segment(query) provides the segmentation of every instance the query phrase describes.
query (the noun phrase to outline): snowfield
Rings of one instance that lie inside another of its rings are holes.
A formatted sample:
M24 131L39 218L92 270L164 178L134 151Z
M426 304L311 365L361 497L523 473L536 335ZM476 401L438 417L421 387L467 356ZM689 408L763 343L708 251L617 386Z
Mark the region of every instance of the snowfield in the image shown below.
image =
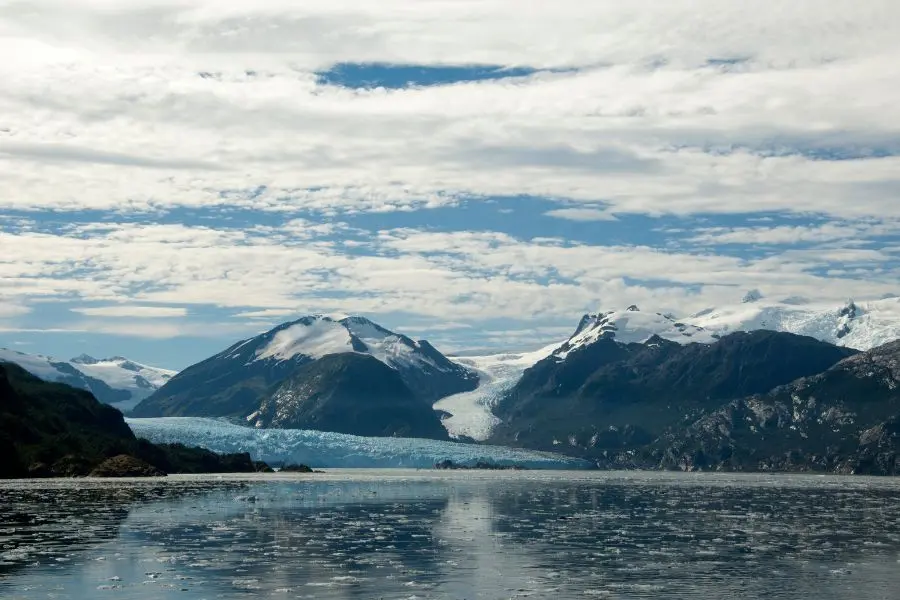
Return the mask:
M643 312L635 305L624 310L612 311L583 317L574 335L553 353L554 357L563 360L573 351L592 344L602 338L611 338L620 343L626 344L635 343L643 343L655 336L684 344L693 342L710 343L716 341L716 336L702 327L677 319L672 316L654 312Z
M177 373L174 371L148 366L120 357L97 359L84 355L65 361L42 355L32 355L0 348L0 360L17 364L32 374L46 381L61 382L88 390L102 398L104 392L96 386L98 381L114 390L126 392L129 399L109 403L120 410L128 411L163 385Z
M388 366L401 369L414 367L423 364L433 367L438 367L423 351L421 343L392 332L363 317L353 316L343 316L313 315L276 332L270 341L257 351L254 361L272 359L278 361L291 360L300 355L316 359L331 354L357 352L371 355Z
M900 338L900 297L867 302L848 302L839 306L815 304L797 304L785 302L769 302L761 298L755 298L740 305L707 309L687 318L689 322L702 327L721 336L732 332L765 329L789 332L812 337L837 345L863 350L868 350Z
M431 468L438 462L448 459L458 464L473 465L480 460L507 466L518 465L533 469L584 469L594 466L588 461L551 453L528 451L504 447L457 443L423 439L362 437L310 430L260 429L245 427L214 419L169 417L170 418L125 419L136 435L156 443L179 443L206 448L217 453L249 452L254 460L261 460L276 466L286 463L301 463L316 467L349 468L382 468L386 467Z

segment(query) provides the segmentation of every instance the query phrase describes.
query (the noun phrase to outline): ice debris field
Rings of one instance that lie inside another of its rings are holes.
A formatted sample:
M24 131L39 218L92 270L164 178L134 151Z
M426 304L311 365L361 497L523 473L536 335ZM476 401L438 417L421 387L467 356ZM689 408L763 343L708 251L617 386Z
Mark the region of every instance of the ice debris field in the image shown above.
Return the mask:
M457 464L470 466L481 460L503 466L517 465L533 469L584 469L593 466L589 461L551 453L529 451L505 447L469 444L424 439L363 437L311 430L265 429L250 428L215 419L186 417L157 418L125 419L136 436L158 443L178 443L202 447L218 453L248 452L254 460L261 460L277 466L284 463L301 463L316 467L347 468L431 468L439 461L450 460Z

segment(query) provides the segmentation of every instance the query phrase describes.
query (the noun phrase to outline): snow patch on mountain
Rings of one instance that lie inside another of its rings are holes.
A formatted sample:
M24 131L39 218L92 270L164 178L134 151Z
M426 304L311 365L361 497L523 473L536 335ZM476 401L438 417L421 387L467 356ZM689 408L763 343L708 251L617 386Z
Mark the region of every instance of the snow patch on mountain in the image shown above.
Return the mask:
M571 469L590 468L593 464L584 460L546 452L529 451L505 447L468 444L413 438L364 437L309 430L285 429L258 429L240 426L214 419L165 417L126 420L136 435L156 443L179 443L206 448L217 453L249 452L252 458L274 464L285 463L301 463L321 467L344 468L374 468L379 467L430 468L440 461L449 460L461 465L473 465L480 460L507 466L518 465L534 469Z
M302 355L317 359L329 354L348 352L354 351L350 331L340 323L325 317L313 319L310 323L298 323L290 326L276 333L270 342L260 349L257 355L257 359L261 360L272 358L279 360L289 360L295 356Z
M655 312L644 312L633 305L624 310L611 311L583 317L574 335L554 352L553 356L562 361L572 352L592 344L601 339L612 339L620 343L644 343L654 336L681 343L713 343L719 337L715 333L695 324L677 319L671 315Z
M120 356L104 359L91 359L87 362L84 355L70 361L82 372L105 382L113 388L122 389L134 389L149 390L148 394L163 385L177 373L176 371L162 369L141 364Z
M472 391L452 395L442 399L434 404L434 409L446 414L442 422L452 439L467 438L478 441L483 441L489 438L493 430L501 421L491 412L503 395L517 383L526 369L550 355L560 344L556 343L534 351L519 353L506 353L482 356L450 357L456 362L476 372L480 378L478 388Z
M128 411L163 385L177 372L140 364L122 357L99 359L84 355L65 361L42 355L32 355L6 349L0 349L0 361L11 362L17 364L34 375L46 381L59 382L90 391L99 399L123 411Z
M355 316L341 316L315 315L296 322L277 332L268 343L258 350L254 360L273 359L279 361L291 360L299 356L317 359L326 355L351 352L366 353L393 368L406 368L420 363L434 367L438 366L422 352L422 344L402 335L390 331L363 317Z
M737 331L749 331L759 329L767 329L805 335L838 345L863 350L868 350L900 338L900 298L888 298L880 300L865 302L849 301L840 306L816 304L799 304L796 299L773 302L756 301L735 306L707 309L689 317L689 321L721 336Z

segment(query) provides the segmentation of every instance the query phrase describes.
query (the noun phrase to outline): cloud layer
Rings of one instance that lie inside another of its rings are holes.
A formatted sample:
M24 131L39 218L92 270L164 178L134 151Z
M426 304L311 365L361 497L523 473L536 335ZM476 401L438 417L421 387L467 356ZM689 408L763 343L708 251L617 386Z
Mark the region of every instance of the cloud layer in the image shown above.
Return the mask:
M40 0L0 3L0 224L0 326L26 329L37 316L75 327L84 316L120 328L111 319L153 319L159 327L135 327L132 332L194 332L201 320L238 319L248 330L301 311L339 311L394 315L398 325L416 318L450 340L442 321L469 325L500 318L513 331L534 317L557 324L588 308L638 302L685 311L739 298L743 289L762 288L768 296L873 297L896 290L900 185L900 5L890 0L864 2L799 0L761 11L753 2L675 1L515 3L508 0L445 2L413 0L307 2ZM468 221L466 209L485 218ZM524 199L541 199L539 211Z

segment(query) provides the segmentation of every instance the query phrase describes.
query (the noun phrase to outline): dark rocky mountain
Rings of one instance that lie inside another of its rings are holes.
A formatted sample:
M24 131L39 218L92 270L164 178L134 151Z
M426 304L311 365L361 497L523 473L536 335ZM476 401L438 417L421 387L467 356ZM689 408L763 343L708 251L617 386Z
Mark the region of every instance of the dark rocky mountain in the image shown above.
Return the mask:
M474 389L478 382L477 374L451 361L425 341L416 341L388 330L362 317L333 318L322 316L309 316L277 327L259 336L239 342L220 353L184 370L135 408L132 414L137 417L178 416L232 417L245 418L261 411L263 401L267 400L265 414L277 414L269 397L281 384L291 380L294 388L301 385L303 376L320 376L315 385L317 397L350 401L346 396L350 389L359 394L358 401L361 407L381 403L380 388L341 381L341 376L352 376L360 370L359 361L346 361L354 368L332 371L336 359L330 358L318 369L310 367L332 355L352 354L374 358L388 369L378 369L379 376L395 373L404 385L404 393L410 393L429 410L434 401L447 395ZM308 415L296 419L257 417L263 425L274 426L303 421ZM405 396L397 398L398 406L405 406L407 401ZM397 379L391 375L385 385L394 385ZM335 387L333 391L324 388L325 383ZM369 362L369 371L377 370Z
M767 391L801 377L819 373L856 352L806 337L771 331L732 334L710 344L695 343L684 345L655 336L642 343L623 344L609 338L601 338L566 354L564 358L552 355L526 371L519 382L495 409L502 421L490 441L547 450L568 450L589 455L598 455L607 450L638 447L648 444L674 425L691 423L707 411L720 407L725 401Z
M0 363L0 478L86 475L107 459L124 454L142 460L158 470L170 472L209 472L250 471L257 469L248 455L218 456L203 450L153 444L136 438L118 410L100 402L89 392L63 384L43 381L13 363ZM200 471L193 469L198 464L208 467Z
M777 387L767 393L734 400L704 415L686 427L675 427L666 432L639 456L644 463L664 468L750 470L801 470L894 475L900 474L900 340L845 359L824 372Z
M368 436L393 436L447 439L448 435L435 411L412 392L398 372L375 358L365 354L344 353L325 356L318 360L298 367L287 380L278 385L272 393L265 396L258 411L249 418L258 427L300 428Z
M496 412L503 420L490 441L591 457L603 468L825 472L900 475L900 340L863 353L792 334L761 330L729 335L711 344L681 345L655 337L642 344L625 344L602 338L562 357L551 356L528 369L517 386L500 402Z

